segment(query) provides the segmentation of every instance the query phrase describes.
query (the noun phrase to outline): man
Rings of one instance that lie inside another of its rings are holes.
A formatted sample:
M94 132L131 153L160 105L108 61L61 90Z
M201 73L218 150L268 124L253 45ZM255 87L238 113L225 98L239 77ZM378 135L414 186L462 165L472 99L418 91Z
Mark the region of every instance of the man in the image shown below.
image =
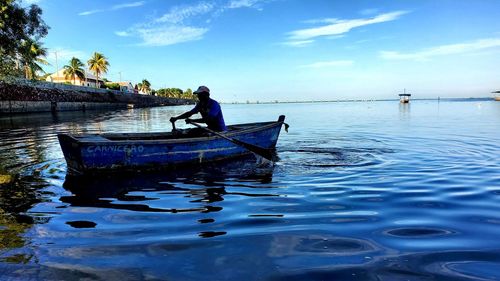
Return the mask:
M199 122L206 123L208 128L215 131L225 131L226 128L221 108L218 102L210 98L210 91L208 87L204 86L200 86L194 93L198 98L199 101L193 109L178 116L170 118L170 122L174 122L180 119L186 119L186 123L195 122ZM200 113L202 117L201 119L190 119L188 118L197 113Z

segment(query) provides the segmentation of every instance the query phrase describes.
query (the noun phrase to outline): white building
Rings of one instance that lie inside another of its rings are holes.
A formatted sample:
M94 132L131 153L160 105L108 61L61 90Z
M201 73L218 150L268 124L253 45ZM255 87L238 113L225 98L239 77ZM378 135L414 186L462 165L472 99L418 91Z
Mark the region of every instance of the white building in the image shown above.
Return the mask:
M56 83L70 83L74 85L92 87L96 87L97 82L98 83L99 87L104 84L104 80L100 77L99 77L98 81L96 77L92 73L85 71L84 70L85 75L85 79L81 80L77 77L67 77L70 79L66 79L65 75L64 74L65 69L61 69L58 71L50 75L46 78L46 81Z
M130 81L124 81L122 82L115 82L118 83L120 86L120 91L127 93L134 93L134 87Z

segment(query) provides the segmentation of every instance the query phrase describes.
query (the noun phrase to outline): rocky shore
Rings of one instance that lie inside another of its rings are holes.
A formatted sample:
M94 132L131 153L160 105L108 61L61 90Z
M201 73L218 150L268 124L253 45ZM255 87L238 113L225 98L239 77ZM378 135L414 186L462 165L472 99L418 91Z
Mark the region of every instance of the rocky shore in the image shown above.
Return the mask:
M25 80L13 80L11 81L0 81L0 114L60 111L87 110L96 109L114 109L132 107L149 107L169 105L176 105L191 104L195 102L191 100L159 97L148 95L133 94L110 90L42 82L33 82Z

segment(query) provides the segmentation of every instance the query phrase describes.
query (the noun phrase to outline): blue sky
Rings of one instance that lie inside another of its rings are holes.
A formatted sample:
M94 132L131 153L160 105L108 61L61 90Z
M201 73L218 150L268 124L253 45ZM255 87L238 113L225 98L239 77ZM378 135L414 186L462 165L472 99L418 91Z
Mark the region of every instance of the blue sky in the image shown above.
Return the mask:
M221 101L274 101L394 98L405 88L417 97L484 97L500 87L500 0L425 0L389 1L291 0L215 0L193 1L155 0L70 1L66 0L24 0L25 3L37 3L44 11L43 18L51 28L48 36L42 40L50 51L48 72L56 71L55 54L57 50L59 69L74 55L85 62L95 50L109 58L111 66L106 77L111 80L131 80L134 84L145 78L152 83L153 88L172 87L195 89L199 85L206 85L211 89L213 97Z

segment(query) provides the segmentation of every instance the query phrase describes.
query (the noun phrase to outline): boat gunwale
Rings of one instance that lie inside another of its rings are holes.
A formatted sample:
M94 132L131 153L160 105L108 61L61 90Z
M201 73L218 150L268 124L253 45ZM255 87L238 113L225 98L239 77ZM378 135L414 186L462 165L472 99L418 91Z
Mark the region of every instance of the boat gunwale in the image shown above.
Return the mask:
M71 134L63 133L60 135L65 135L71 138L73 142L83 145L90 145L97 144L101 145L110 144L108 145L117 144L139 143L144 143L148 144L152 143L169 144L187 143L196 142L211 141L219 139L222 139L222 137L214 135L214 136L203 137L187 138L165 139L142 139L132 140L128 139L120 140L113 140L105 139L101 140L97 139L93 140L80 140L76 137L93 136L103 136L104 139L106 135L111 135L115 133L93 134ZM236 126L258 124L264 124L268 123L267 125L261 126L252 127L228 133L223 135L230 137L234 137L243 134L252 133L272 128L278 126L282 126L284 123L284 121L270 121L268 122L260 122L250 123L236 124L231 126ZM149 134L147 133L129 133L132 134ZM165 132L158 132L157 134L165 134ZM121 133L116 133L118 136ZM171 132L166 132L167 134Z

